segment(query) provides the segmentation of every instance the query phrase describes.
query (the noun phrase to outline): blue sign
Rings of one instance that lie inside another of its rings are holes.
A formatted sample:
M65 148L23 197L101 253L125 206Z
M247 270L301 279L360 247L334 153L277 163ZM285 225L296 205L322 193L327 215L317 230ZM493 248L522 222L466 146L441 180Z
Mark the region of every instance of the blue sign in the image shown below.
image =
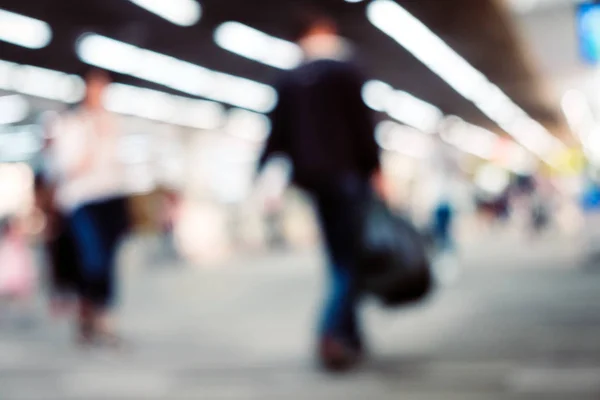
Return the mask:
M578 27L580 42L580 49L583 59L588 63L595 65L600 63L600 3L586 3L580 5L578 11Z

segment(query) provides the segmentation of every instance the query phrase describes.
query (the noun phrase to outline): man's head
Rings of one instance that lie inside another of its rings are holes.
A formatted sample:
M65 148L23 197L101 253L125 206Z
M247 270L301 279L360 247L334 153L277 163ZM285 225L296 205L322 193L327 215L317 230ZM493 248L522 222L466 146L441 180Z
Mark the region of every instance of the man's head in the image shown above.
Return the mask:
M338 27L334 20L324 14L305 10L301 10L297 15L297 22L295 34L295 39L308 59L329 58L345 58L346 47L343 41L338 35Z
M324 36L337 36L338 32L338 28L334 20L325 15L313 12L307 12L305 11L299 15L294 38L296 42L302 42L311 37Z
M86 107L94 109L101 108L104 93L109 84L112 82L112 78L107 71L97 68L89 68L84 71L83 76L86 86L86 92L85 103Z

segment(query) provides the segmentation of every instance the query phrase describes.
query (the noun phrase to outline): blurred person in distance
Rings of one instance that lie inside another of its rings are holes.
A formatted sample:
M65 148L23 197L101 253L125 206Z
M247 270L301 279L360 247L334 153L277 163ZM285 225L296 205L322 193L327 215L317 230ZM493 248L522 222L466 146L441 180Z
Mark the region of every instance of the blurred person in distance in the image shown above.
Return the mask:
M77 327L78 338L82 344L101 343L118 344L119 340L111 319L111 311L115 301L116 261L117 251L122 238L128 227L128 218L125 199L126 191L122 176L122 168L117 156L117 147L119 130L115 120L102 106L104 92L112 80L107 72L93 68L85 70L86 95L82 105L57 119L51 128L52 140L49 153L54 174L55 201L65 218L74 242L80 265L78 291L79 302L78 306Z
M179 261L180 257L175 238L175 227L178 222L181 203L181 195L178 190L164 185L158 189L159 197L159 221L162 245L161 247L163 260L172 263Z
M284 203L280 197L276 199L271 199L266 204L266 220L268 227L268 242L270 247L275 250L285 249L287 244L284 229Z
M17 217L11 216L0 222L0 300L8 303L9 308L17 308L22 315L18 315L22 318L27 318L27 314L32 314L32 301L35 287L36 275L32 255L27 243L26 233L23 225Z
M552 225L553 207L553 202L551 186L546 184L541 176L534 181L535 186L530 195L529 203L530 223L531 234L534 236L539 235L548 229Z
M280 101L271 116L272 130L259 164L262 169L270 158L279 155L287 156L292 163L294 183L312 195L329 255L329 268L330 280L319 333L318 356L323 366L331 370L347 369L358 361L363 350L363 340L357 313L361 296L352 245L355 232L353 218L372 185L379 189L383 187L380 171L379 150L374 137L374 125L370 111L362 101L361 90L364 81L359 71L348 59L348 45L338 35L336 24L329 18L314 14L306 16L298 28L297 41L305 53L305 62L296 69L285 73L276 86Z
M430 164L431 172L430 180L433 187L431 192L433 201L431 213L431 230L434 242L435 251L441 253L454 251L455 247L453 235L456 201L454 199L458 181L461 174L456 154L452 148L442 140L441 135L436 135L434 141L434 151L432 151Z

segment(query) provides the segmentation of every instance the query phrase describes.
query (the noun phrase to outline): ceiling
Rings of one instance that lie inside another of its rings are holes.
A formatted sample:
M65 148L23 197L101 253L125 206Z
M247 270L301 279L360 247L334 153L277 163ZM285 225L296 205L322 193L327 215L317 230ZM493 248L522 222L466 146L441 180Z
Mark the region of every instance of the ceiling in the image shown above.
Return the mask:
M75 40L84 32L94 32L221 71L268 83L276 78L278 70L246 59L223 50L214 44L212 33L221 22L236 20L284 39L290 37L289 23L302 0L202 0L203 16L197 25L188 28L174 25L124 0L0 0L0 7L49 22L54 32L54 38L50 45L40 50L31 50L0 42L0 59L41 66L66 72L77 73L82 67L74 51ZM533 63L524 56L525 52L512 27L509 15L496 0L403 0L398 2L429 27L476 68L501 88L518 104L533 117L554 131L562 122L556 108L546 100ZM369 23L365 15L366 3L347 3L342 0L321 0L317 3L340 23L342 34L354 42L363 65L370 76L387 82L439 107L444 113L458 115L469 121L493 129L497 127L474 106L462 97L399 45ZM160 88L155 85L126 76L118 76L118 81L149 87ZM173 91L160 87L164 91Z

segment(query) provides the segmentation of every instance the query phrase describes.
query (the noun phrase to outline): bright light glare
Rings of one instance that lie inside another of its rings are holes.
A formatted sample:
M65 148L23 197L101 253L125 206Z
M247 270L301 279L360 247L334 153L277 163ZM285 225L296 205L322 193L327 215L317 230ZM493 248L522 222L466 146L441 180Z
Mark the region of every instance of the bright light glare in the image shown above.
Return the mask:
M261 31L237 22L225 22L216 29L214 35L215 42L221 47L227 50L252 60L271 66L282 69L292 69L296 67L301 63L303 56L301 49L295 44L269 35Z
M42 137L37 126L10 126L5 128L0 135L0 162L10 162L26 160L33 154L39 152L42 148Z
M388 97L394 90L390 85L381 81L376 80L372 80L367 82L363 85L362 92L363 100L367 106L374 110L382 112L386 111L387 102L386 100Z
M600 159L600 147L598 144L600 140L600 132L598 123L593 111L587 98L584 93L576 90L570 90L564 94L561 104L563 111L572 130L577 136L583 145L583 148L588 158L597 164Z
M477 172L475 178L475 184L490 195L499 195L507 188L510 183L510 176L507 171L497 166L489 164L480 168Z
M23 163L13 164L15 163L0 163L0 193L4 193L0 198L0 218L5 216L23 211L24 206L30 201L31 189L34 179L31 167Z
M382 121L377 125L375 133L376 140L378 144L382 149L395 152L414 158L425 158L429 155L432 148L432 143L431 138L412 128L390 121Z
M495 133L481 127L470 124L458 117L454 116L449 116L443 121L442 139L453 146L462 151L476 156L485 160L492 161L499 166L516 173L523 173L530 172L535 164L533 156L520 145L511 140L503 139ZM501 154L497 153L501 150Z
M190 26L195 24L200 20L202 12L201 4L194 0L128 0L140 7L165 19L174 24L182 26Z
M590 161L596 165L600 165L600 126L596 125L589 131L586 140L584 147L585 152Z
M514 142L511 142L509 149L507 149L505 153L508 157L503 161L502 165L513 172L522 175L528 175L533 173L537 169L539 162L531 153L521 146Z
M202 129L215 129L222 125L224 117L224 110L222 105L213 102L176 96L161 92L122 84L112 83L105 94L104 103L107 110L117 113L188 127Z
M444 129L442 133L442 138L448 143L463 151L484 159L491 161L495 147L499 144L500 140L499 136L492 132L480 127L470 124L455 116L451 116L446 119L444 125Z
M396 90L386 83L374 80L366 82L362 90L363 99L366 105L375 110L385 112L391 117L401 122L427 133L432 133L436 131L438 125L442 119L443 113L436 107L424 101L419 99L408 93L400 90Z
M426 133L432 133L436 131L437 126L443 115L439 109L403 91L397 91L388 98L386 104L386 108L390 116L398 120L416 128Z
M398 4L390 0L375 0L368 7L368 19L374 25L392 38L439 76L460 94L472 102L485 114L531 151L546 161L558 151L562 150L566 147L541 125L532 119L507 96L502 90L492 83L479 71L473 67L421 22ZM535 132L531 133L525 127L534 127Z
M18 95L12 95L0 97L0 125L5 124L11 124L19 122L26 118L28 114L30 109L29 104L26 99L22 96Z
M61 72L37 67L12 63L0 60L0 89L68 103L74 103L79 101L83 98L85 91L84 81L79 77L75 75L66 74Z
M581 135L582 131L590 127L590 125L594 123L594 117L589 103L586 97L582 92L575 90L571 90L566 92L562 99L561 103L563 111L571 128L576 132Z
M34 49L42 48L48 45L52 38L52 31L50 27L46 22L4 10L0 9L0 40L24 47Z
M262 114L258 114L250 111L239 109L232 109L229 113L228 120L224 131L233 136L239 137L246 140L257 142L263 141L267 138L270 131L271 125L269 118Z
M81 60L89 64L163 85L185 93L206 98L259 112L267 112L273 109L277 101L277 93L271 86L247 79L212 70L184 61L95 34L86 34L81 37L77 44L77 52Z

